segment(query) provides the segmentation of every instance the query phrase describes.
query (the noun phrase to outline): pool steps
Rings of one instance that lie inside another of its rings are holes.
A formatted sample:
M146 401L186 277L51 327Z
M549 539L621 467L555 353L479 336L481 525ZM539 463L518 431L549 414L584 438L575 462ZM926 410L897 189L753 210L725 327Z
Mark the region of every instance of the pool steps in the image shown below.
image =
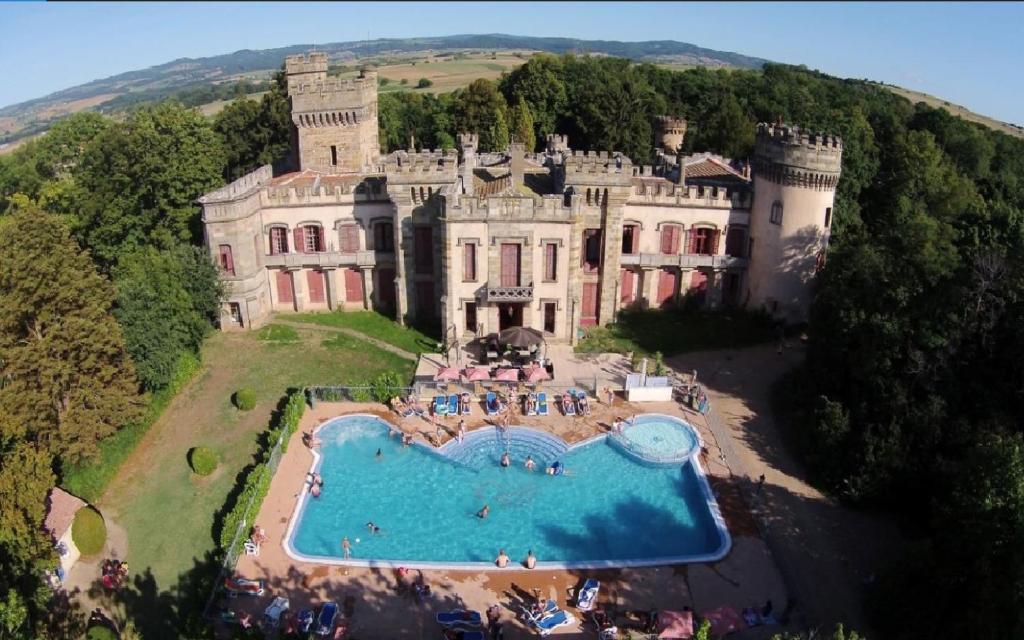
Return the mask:
M467 433L462 443L455 439L445 444L438 452L453 463L476 468L479 464L473 464L483 458L492 458L496 463L504 451L508 449L513 464L522 464L528 454L541 466L547 465L564 456L569 448L560 438L542 433L536 430L522 427L509 427L504 434L496 427L486 427Z

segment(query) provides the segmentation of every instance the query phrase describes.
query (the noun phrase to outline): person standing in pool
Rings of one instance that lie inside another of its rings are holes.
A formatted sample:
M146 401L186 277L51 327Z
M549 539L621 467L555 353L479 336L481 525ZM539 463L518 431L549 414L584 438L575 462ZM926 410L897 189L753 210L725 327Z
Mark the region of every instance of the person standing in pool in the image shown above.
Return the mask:
M501 455L500 465L506 468L510 466L510 458L509 453L507 450Z
M532 550L528 550L528 553L526 558L524 564L527 569L534 569L536 565L536 559L532 552Z
M532 458L532 456L528 455L524 465L527 470L532 471L536 469L536 464Z
M342 540L341 544L343 552L343 557L346 559L350 558L351 554L351 548L350 541L346 535Z
M383 456L382 450L379 447L375 455L375 457L378 459L382 458Z
M486 519L489 514L489 505L486 504L477 512L476 516L480 519Z
M504 549L500 549L497 557L495 561L496 566L500 568L504 568L508 566L509 559L508 555L505 553Z

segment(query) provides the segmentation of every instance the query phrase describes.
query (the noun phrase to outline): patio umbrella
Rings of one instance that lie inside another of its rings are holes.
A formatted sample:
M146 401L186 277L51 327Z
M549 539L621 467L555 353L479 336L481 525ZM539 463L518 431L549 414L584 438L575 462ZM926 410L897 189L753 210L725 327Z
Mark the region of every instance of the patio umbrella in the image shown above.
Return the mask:
M534 383L545 380L550 380L551 378L545 368L536 366L526 370L526 382L530 383Z
M460 376L459 372L457 369L449 367L441 367L434 377L434 381L443 381L458 380Z
M741 629L741 616L732 606L724 605L702 613L702 617L710 622L710 631L713 636L721 637Z
M674 639L687 640L693 637L693 619L692 612L688 611L682 612L676 611L658 610L657 617L659 633L658 637L661 639Z
M463 376L469 381L486 381L490 380L490 374L488 368L478 367L474 367L470 368L463 369Z
M519 369L499 369L495 375L493 380L499 381L518 382L519 378Z
M499 337L499 341L503 344L518 348L528 348L528 347L542 344L544 341L543 335L538 331L534 329L525 327L512 327L500 332Z

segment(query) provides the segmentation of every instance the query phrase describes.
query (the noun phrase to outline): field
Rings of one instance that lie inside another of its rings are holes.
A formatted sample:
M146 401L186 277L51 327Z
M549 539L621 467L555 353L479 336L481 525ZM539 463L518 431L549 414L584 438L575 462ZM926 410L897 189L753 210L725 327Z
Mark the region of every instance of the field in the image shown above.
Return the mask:
M954 115L971 122L981 124L995 130L1011 135L1024 138L1024 127L1000 121L971 111L962 106L957 105L928 94L886 84L881 85L896 94L908 99L913 103L924 102L934 108L942 108Z
M172 402L121 468L98 505L112 525L112 537L126 537L130 565L156 593L173 591L182 575L214 548L215 516L235 486L240 471L251 462L261 433L267 429L273 412L288 389L314 383L345 383L366 380L386 371L396 371L404 380L412 375L413 363L347 335L282 328L255 332L215 334L203 345L203 370ZM199 479L190 472L186 459L190 447L206 445L218 452L222 463L211 476ZM232 394L244 386L254 389L258 401L254 411L238 412L231 403Z

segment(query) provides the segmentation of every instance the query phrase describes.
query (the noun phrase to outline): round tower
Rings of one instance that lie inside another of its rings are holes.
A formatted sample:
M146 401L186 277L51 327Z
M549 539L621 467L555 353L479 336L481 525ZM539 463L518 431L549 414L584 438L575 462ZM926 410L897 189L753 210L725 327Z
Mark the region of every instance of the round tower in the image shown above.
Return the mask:
M682 146L687 127L687 121L681 117L662 115L656 117L656 123L657 133L655 142L655 146L662 149L668 154L673 154Z
M766 310L773 316L791 323L806 321L812 293L813 277L822 263L829 238L835 193L841 170L842 142L838 136L806 132L797 127L761 123L757 127L753 171L754 198L750 216L749 262L744 299L748 308Z

